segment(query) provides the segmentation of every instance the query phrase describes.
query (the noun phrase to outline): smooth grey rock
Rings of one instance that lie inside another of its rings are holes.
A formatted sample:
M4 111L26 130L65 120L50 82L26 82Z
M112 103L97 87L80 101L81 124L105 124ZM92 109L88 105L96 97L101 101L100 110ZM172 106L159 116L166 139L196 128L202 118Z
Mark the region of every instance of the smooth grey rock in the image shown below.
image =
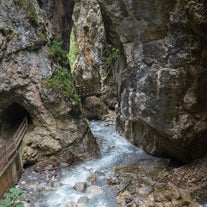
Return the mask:
M94 186L90 186L86 189L87 197L90 198L95 197L93 196L104 194L104 192L101 188L101 187L93 185Z
M75 202L71 201L69 202L64 206L67 207L77 207L77 204Z
M77 203L79 204L83 203L81 204L87 204L89 202L89 198L85 196L80 198L79 198Z
M77 183L73 186L74 190L75 190L79 192L84 192L86 190L87 184L86 182L81 182Z
M51 184L52 187L56 188L60 186L62 184L58 181L52 181Z

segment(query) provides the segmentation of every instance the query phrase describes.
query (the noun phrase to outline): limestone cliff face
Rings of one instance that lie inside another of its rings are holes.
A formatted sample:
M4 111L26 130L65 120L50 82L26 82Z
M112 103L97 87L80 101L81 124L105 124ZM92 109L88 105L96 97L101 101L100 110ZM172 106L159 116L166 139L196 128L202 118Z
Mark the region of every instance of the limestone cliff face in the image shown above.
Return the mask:
M73 7L73 1L40 1L2 0L0 6L0 117L1 131L5 130L8 134L11 129L20 122L23 116L27 116L30 122L29 130L23 141L23 158L26 163L31 163L42 160L51 160L66 161L74 156L83 159L94 157L98 152L97 144L88 127L81 119L78 105L70 98L68 98L50 88L46 87L43 80L52 76L57 68L53 60L49 56L47 44L53 39L63 42L63 47L68 48L69 43L70 25L72 23L71 14Z
M207 24L206 20L207 14L206 5L206 1L188 1L154 0L150 1L134 0L101 0L99 2L106 32L107 41L112 44L121 51L119 55L123 55L122 62L116 70L118 75L117 82L120 96L119 105L119 111L117 121L117 125L120 131L124 132L127 137L138 146L142 148L150 154L175 157L183 161L187 161L197 157L206 152L207 140L207 78L206 57L207 53L206 42Z
M114 108L117 101L117 96L113 78L112 61L111 54L113 50L113 46L106 42L106 38L102 15L100 10L100 6L96 0L75 0L74 15L74 30L78 45L79 50L79 54L76 62L74 74L75 74L77 84L80 85L92 86L102 93L102 100L110 107ZM114 57L114 61L116 61Z

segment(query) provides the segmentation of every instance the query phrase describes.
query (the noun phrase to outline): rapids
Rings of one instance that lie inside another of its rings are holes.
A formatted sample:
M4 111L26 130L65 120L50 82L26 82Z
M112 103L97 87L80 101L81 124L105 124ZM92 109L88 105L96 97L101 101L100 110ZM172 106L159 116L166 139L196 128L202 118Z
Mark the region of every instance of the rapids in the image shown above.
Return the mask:
M46 206L51 207L65 207L68 202L80 203L77 206L92 207L117 207L120 206L116 203L115 196L112 189L108 187L106 180L109 177L113 176L113 171L114 167L127 165L135 163L137 160L146 155L143 151L139 149L130 143L123 137L118 134L113 126L108 126L103 123L105 122L91 122L90 127L93 133L97 138L101 151L101 156L95 159L84 162L76 166L74 166L61 170L61 180L60 178L61 186L56 190L51 192L46 195ZM74 190L73 186L81 182L86 182L89 189L93 189L91 191L81 192ZM77 200L85 200L88 202L81 203ZM96 177L96 181L97 182L93 183L94 175ZM95 186L99 186L98 188Z

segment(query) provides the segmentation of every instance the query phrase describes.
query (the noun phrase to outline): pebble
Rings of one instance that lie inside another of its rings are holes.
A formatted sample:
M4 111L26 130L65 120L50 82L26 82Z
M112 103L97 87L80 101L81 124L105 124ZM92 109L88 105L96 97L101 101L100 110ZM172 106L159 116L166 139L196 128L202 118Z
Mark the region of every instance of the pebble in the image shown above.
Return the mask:
M77 204L75 202L71 201L69 202L64 206L67 207L77 207Z
M90 186L86 189L86 193L88 193L88 197L91 198L97 195L104 194L103 189L102 191L101 187L97 186Z
M126 190L126 191L123 192L119 194L118 198L117 196L117 201L121 206L125 206L127 202L128 203L131 202L132 198L132 196L130 192Z
M153 190L152 186L148 185L150 186L144 186L137 189L136 190L137 193L141 195L146 195L150 194Z
M52 187L56 188L60 186L62 184L58 181L52 181L51 184Z
M164 197L163 199L163 194L159 193L154 193L154 201L159 202L163 201Z
M79 192L84 192L86 190L87 184L86 182L81 182L77 183L73 186L74 190L75 190Z
M84 197L80 197L78 201L78 203L84 203L85 204L89 202L89 198L85 196Z

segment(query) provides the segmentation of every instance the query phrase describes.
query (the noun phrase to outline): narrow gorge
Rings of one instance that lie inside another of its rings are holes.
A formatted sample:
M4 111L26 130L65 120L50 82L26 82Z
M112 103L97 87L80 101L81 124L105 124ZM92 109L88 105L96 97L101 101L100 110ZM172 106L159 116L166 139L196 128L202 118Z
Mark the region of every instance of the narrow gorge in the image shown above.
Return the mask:
M101 1L76 1L74 11L74 24L79 50L79 55L76 63L75 76L78 83L95 84L101 88L101 98L107 106L117 111L117 117L116 121L117 129L136 145L153 155L173 157L184 162L188 162L201 156L206 152L206 109L206 55L206 5L206 1L151 1L147 2L139 1L116 1L105 0Z
M135 0L0 0L0 153L5 149L23 120L27 119L28 127L20 145L23 166L25 171L16 186L24 191L23 202L25 206L38 207L98 207L175 206L207 206L207 165L206 158L207 134L207 0L201 0L149 1ZM69 189L81 183L90 189L86 199L79 196L85 190L78 192L74 199L67 199L73 192ZM116 136L123 137L131 143L125 144L130 150L120 147L118 139L111 143ZM89 196L96 191L107 194L104 198ZM109 154L115 154L114 162L106 160ZM76 173L78 177L75 184L72 180ZM120 158L115 152L116 148L120 154ZM120 135L115 134L113 126ZM105 146L109 151L103 153ZM80 198L85 201L77 203ZM59 198L55 196L59 193Z

